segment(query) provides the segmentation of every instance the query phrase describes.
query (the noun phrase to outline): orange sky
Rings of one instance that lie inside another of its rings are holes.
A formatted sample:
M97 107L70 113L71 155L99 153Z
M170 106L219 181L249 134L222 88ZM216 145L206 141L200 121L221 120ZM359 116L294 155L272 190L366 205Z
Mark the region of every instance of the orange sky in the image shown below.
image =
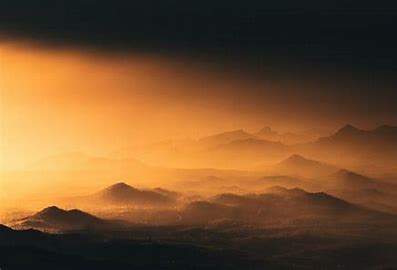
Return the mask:
M331 129L345 122L343 117L336 117L327 106L327 96L313 91L307 91L302 99L299 90L319 87L314 84L286 79L280 82L272 78L256 79L225 72L211 65L196 64L183 58L174 58L157 55L102 55L64 48L53 49L24 46L20 44L0 43L1 131L0 147L3 169L16 168L44 156L66 151L82 151L95 154L104 154L120 147L169 138L197 137L223 131L243 128L252 131L266 125L285 131L327 126ZM338 111L343 114L350 105L349 101L339 106ZM354 116L348 120L359 122L359 118ZM331 97L337 101L338 97Z

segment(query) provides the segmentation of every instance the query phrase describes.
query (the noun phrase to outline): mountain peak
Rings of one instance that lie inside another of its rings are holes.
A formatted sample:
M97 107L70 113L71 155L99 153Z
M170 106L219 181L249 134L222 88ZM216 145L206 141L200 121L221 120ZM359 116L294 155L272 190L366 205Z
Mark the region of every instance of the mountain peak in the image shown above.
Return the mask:
M273 130L272 129L271 127L267 126L266 126L262 128L257 132L260 133L264 133L268 134L269 133L276 134L277 132Z
M47 207L38 212L36 215L41 215L56 214L65 212L65 210L61 209L56 206L51 206Z
M112 185L106 188L107 191L116 191L127 190L136 189L134 188L133 187L129 185L124 182L119 182L117 183Z
M353 126L353 125L348 124L344 126L338 130L335 134L336 135L343 135L356 133L360 131L359 129Z
M297 154L294 154L292 155L285 160L294 161L308 161L308 159L307 159L302 156Z
M273 128L266 126L262 128L256 133L256 134L260 136L265 136L268 140L269 138L276 139L280 135L279 133L271 129Z
M129 185L124 182L119 182L110 186L111 187L117 188L115 187L120 188L130 187Z
M104 200L108 202L119 204L129 204L133 203L140 204L159 204L170 203L175 200L167 194L156 191L150 190L143 190L135 188L123 182L120 182L108 187L101 191L96 194L97 198Z
M280 164L295 164L293 165L300 164L309 164L318 163L317 161L311 160L306 158L302 156L297 154L293 154L284 160L279 163Z

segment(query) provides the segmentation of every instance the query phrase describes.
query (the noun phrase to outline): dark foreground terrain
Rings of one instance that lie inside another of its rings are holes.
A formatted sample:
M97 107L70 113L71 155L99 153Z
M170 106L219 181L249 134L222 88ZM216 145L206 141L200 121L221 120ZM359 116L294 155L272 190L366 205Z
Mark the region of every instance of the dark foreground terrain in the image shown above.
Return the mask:
M256 228L249 225L224 221L204 226L135 226L123 231L80 232L66 232L62 234L48 234L33 230L16 231L4 226L0 226L0 267L5 270L20 269L397 269L397 245L395 229L386 225L382 228L355 225L342 230L331 225L312 226L311 228L302 226L285 228Z

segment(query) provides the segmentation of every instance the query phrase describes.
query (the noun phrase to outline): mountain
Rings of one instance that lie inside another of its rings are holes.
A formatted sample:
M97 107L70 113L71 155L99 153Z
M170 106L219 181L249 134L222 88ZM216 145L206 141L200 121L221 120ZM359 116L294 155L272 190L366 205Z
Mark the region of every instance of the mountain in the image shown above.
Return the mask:
M336 172L329 177L333 181L328 182L329 185L333 185L337 186L341 188L373 188L379 185L376 181L368 177L358 174L354 172L343 169L341 169Z
M322 192L315 193L311 193L299 188L288 189L280 186L268 188L266 193L244 195L224 194L219 195L214 198L213 201L224 204L234 206L243 205L245 204L267 206L274 209L271 211L277 210L286 211L289 209L298 211L302 208L308 208L312 209L317 208L324 210L327 208L335 210L347 210L350 208L355 207L342 200Z
M204 137L198 140L198 142L201 146L206 147L213 147L217 145L230 143L230 142L238 140L244 140L257 138L253 135L248 133L241 129L239 130L231 131Z
M107 221L101 219L85 212L78 210L79 209L67 210L61 209L55 206L51 206L42 210L31 216L26 217L19 220L17 222L13 227L25 229L30 228L47 231L55 231L78 230L91 229L104 227L107 225Z
M0 224L0 235L2 236L12 232L13 230L10 228L4 225Z
M385 218L385 214L376 211L365 209L323 192L317 192L313 193L297 188L289 189L278 186L266 190L266 193L240 195L232 194L221 194L211 198L210 202L218 205L222 205L230 207L237 213L235 216L229 216L229 218L236 218L245 222L287 224L319 222L328 222L338 220L338 222L360 222L377 217L378 218Z
M112 205L129 205L152 206L161 206L174 204L176 202L173 197L163 193L157 191L141 190L138 189L121 182L108 187L94 195L91 197L96 201Z
M365 166L375 165L386 166L390 168L394 168L397 161L397 127L384 125L371 130L362 130L350 125L346 125L330 136L320 138L313 143L303 144L296 147L295 151L311 157L331 162L334 161L343 167L350 166Z
M395 194L373 188L353 189L336 188L325 191L332 195L347 201L357 204L361 205L367 208L385 212L393 214L397 214L397 195Z
M342 169L327 177L324 182L324 188L333 188L349 190L372 189L376 189L376 190L394 194L397 196L397 184L390 183L386 182L373 178L362 175L354 172Z
M293 224L331 222L356 222L360 223L375 217L384 218L384 214L380 212L365 209L323 192L317 192L311 193L299 188L289 189L279 186L266 189L264 193L253 193L240 195L231 193L224 193L213 196L206 201L199 201L191 202L181 209L179 222L183 224L190 223L208 224L221 220L232 220L249 224L276 224L279 226L282 224Z
M308 136L293 133L289 132L285 133L280 133L271 129L270 127L264 127L261 129L256 133L254 135L262 139L270 141L279 142L289 145L300 143L304 143L310 141L312 138Z
M328 175L338 170L336 167L314 160L305 158L302 156L295 154L282 161L274 166L273 170L279 174L288 175L294 175L312 178L312 177L316 177Z

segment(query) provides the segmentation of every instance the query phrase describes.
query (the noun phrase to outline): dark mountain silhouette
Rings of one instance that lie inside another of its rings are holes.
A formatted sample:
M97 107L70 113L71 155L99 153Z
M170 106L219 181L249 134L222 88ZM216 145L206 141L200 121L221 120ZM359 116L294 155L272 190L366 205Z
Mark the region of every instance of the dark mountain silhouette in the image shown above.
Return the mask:
M94 229L106 226L108 222L92 215L79 210L78 209L68 210L61 209L55 206L51 206L42 210L31 216L29 216L20 220L16 223L16 227L21 228L32 228L40 230L49 231L81 230L90 228Z
M12 232L13 230L10 228L4 225L0 224L0 235L2 235L2 236Z
M275 165L273 169L280 174L304 176L305 177L315 177L328 175L338 170L336 167L314 160L305 158L299 155L293 155Z
M175 203L175 199L171 196L155 191L141 190L128 185L124 183L120 182L104 189L93 196L94 199L100 202L115 205L125 205L158 206L169 205Z

